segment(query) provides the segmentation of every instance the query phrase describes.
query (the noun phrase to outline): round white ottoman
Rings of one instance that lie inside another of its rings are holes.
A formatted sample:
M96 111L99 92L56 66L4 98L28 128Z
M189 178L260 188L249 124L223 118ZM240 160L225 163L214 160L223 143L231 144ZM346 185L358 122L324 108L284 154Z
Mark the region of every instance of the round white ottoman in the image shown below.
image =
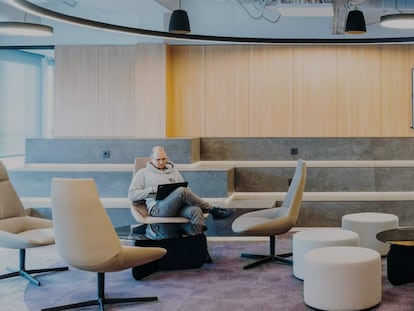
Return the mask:
M303 280L304 274L304 256L307 251L317 248L332 246L359 246L359 239L358 234L352 231L341 229L324 228L320 229L305 230L295 233L292 238L293 268L293 275L297 278Z
M360 246L370 248L376 250L384 257L389 252L389 244L380 241L375 237L379 232L391 229L398 228L399 224L399 220L396 215L385 213L365 212L363 213L357 213L344 215L342 218L342 228L358 233L360 240Z
M371 249L352 246L340 246L336 247L330 247L318 248L305 253L304 301L307 305L316 309L333 311L338 310L360 310L370 308L380 303L382 296L382 282L381 257L379 253Z

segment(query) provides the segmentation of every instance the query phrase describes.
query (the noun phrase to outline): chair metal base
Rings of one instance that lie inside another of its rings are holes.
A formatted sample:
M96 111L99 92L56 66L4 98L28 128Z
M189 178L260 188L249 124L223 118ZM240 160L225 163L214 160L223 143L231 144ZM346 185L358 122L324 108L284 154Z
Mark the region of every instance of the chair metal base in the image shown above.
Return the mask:
M290 256L291 258L292 254L291 252L282 254L275 254L276 244L276 240L275 236L270 236L269 238L269 242L270 252L268 255L254 254L243 253L242 252L241 257L253 259L254 259L258 260L254 262L243 267L244 270L252 268L268 262L275 262L284 264L288 265L292 265L293 263L294 262L290 259L285 258Z
M249 269L268 262L276 262L288 265L292 265L293 263L291 259L284 258L292 256L292 253L281 254L275 255L270 255L272 254L267 255L249 254L243 253L242 252L241 257L255 259L260 259L256 261L243 267L244 270Z
M23 277L35 285L39 286L41 285L40 281L39 281L33 276L31 274L43 273L47 272L64 271L68 270L68 267L60 267L56 268L36 269L25 270L27 269L20 269L20 270L9 273L8 274L0 275L0 279L3 279L17 276L21 276Z
M98 298L94 300L87 301L55 307L40 309L43 311L54 311L72 309L85 307L90 306L97 305L99 306L99 310L103 311L105 309L104 305L108 304L123 303L142 302L149 301L156 301L159 299L156 297L136 297L134 298L114 298L108 299L102 298Z
M143 297L121 298L105 298L105 289L104 291L105 283L105 273L101 272L97 273L98 292L98 296L96 299L92 300L54 307L41 309L41 311L54 311L85 307L88 306L99 305L99 309L102 311L106 308L103 307L107 304L125 303L140 302L157 301L159 297L153 296L155 297Z
M68 270L68 267L57 267L53 268L35 269L30 269L28 271L25 267L25 260L26 250L24 249L20 249L19 252L19 270L11 272L11 273L0 275L0 279L4 279L17 276L22 276L35 285L40 286L40 281L39 281L33 276L31 274L60 271L64 271ZM15 269L6 268L9 270L13 270Z

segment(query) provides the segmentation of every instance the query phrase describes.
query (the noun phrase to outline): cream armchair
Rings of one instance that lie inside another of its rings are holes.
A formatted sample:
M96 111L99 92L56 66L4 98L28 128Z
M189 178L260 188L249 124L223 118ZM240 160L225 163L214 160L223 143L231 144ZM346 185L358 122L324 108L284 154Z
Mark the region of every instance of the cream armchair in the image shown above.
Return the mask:
M68 270L68 267L64 267L37 269L26 269L26 249L31 248L49 245L55 243L54 236L53 224L51 220L27 215L22 203L13 186L9 179L5 165L0 161L0 247L19 250L19 266L18 270L6 274L0 275L0 279L4 279L17 276L21 276L27 279L32 283L39 286L40 282L32 274L55 271L61 271Z
M151 301L157 300L157 297L109 298L105 298L105 273L119 271L138 266L157 260L166 254L166 249L155 247L138 247L122 245L100 200L94 179L53 178L51 188L52 212L55 231L57 252L65 262L78 269L97 273L97 299L50 308L42 310L61 310L95 305L99 305L102 311L104 305L108 304L128 302Z
M293 254L290 253L278 255L275 254L276 244L276 236L288 232L296 223L299 216L303 193L306 181L307 170L306 169L306 162L302 160L298 160L294 175L281 207L265 209L246 213L236 218L232 224L232 229L234 232L241 233L252 236L269 236L269 241L270 251L268 255L242 254L242 257L250 258L259 260L244 267L244 269L248 269L264 263L273 261L280 262L287 264L292 264L292 261L285 257L289 257Z

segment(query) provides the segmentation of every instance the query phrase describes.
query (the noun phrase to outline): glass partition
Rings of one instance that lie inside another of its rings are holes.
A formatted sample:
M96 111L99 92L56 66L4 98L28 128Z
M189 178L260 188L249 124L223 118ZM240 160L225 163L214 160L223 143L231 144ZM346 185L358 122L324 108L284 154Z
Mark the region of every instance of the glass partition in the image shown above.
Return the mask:
M0 158L25 155L25 139L29 137L40 137L47 136L47 130L43 124L48 124L45 119L49 118L47 112L51 106L50 102L53 79L50 78L54 71L49 69L53 67L53 61L44 55L19 50L9 49L0 50Z

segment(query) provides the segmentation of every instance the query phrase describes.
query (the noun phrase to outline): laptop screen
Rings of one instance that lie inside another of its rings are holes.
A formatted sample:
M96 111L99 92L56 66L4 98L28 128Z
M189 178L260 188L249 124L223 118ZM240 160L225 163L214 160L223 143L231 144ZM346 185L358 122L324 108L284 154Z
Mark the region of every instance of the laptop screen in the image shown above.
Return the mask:
M186 187L188 186L188 182L177 182L179 183L160 184L157 189L156 200L161 200L168 196L171 192L180 187Z

